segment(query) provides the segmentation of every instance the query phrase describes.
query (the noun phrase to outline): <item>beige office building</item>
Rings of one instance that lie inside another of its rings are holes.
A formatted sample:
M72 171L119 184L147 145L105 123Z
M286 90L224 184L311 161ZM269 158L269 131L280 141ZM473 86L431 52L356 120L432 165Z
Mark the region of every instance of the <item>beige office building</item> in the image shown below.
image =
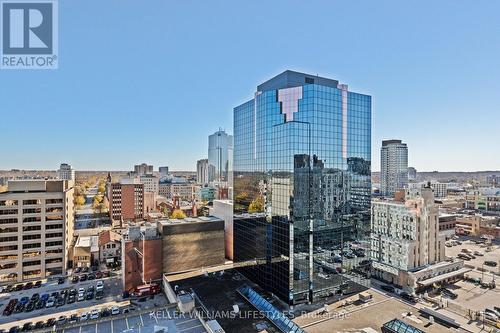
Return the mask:
M427 188L408 190L404 199L400 201L392 200L372 200L372 210L371 227L372 235L370 256L372 260L373 272L379 278L412 290L412 286L408 279L408 272L414 273L445 260L444 246L445 237L439 233L438 209L434 202L433 189Z
M16 180L8 182L8 191L0 194L0 283L44 278L54 275L65 274L68 263L68 254L73 236L73 181L67 180Z

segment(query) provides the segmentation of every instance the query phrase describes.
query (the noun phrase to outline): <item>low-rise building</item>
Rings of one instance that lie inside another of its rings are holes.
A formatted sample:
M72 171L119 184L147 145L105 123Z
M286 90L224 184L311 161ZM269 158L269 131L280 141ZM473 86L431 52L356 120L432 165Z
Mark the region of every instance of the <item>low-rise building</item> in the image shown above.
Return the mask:
M486 212L491 212L500 213L500 188L485 188L475 189L467 192L466 196L466 200L465 204L467 209L473 209Z
M85 267L98 266L99 260L99 236L78 236L77 240L73 247L73 263L74 267Z
M121 259L121 235L111 230L107 230L101 232L98 237L99 251L99 259L100 263L109 264L119 262Z
M123 235L122 242L122 277L123 289L129 291L140 285L156 281L162 281L162 239L157 230L156 224L146 223L142 225L130 225Z

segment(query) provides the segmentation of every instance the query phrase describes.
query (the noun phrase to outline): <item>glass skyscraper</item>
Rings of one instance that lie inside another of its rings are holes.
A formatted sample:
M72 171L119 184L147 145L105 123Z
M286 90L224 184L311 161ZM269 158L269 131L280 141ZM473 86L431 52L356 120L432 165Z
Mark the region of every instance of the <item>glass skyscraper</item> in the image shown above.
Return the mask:
M233 136L229 135L224 130L220 130L209 136L208 155L208 160L209 164L214 170L209 177L209 181L226 182L231 182L231 166L233 150Z
M328 297L340 297L369 287L369 265L368 258L370 223L371 165L371 97L350 91L336 80L290 71L286 71L258 86L254 98L234 109L234 250L234 261L246 263L240 268L244 274L265 289L277 295L291 305Z

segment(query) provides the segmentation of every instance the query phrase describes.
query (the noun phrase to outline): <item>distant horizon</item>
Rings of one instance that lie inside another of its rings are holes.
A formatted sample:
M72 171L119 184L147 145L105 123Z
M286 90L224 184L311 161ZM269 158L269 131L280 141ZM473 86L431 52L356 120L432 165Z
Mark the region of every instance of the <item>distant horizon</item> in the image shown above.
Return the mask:
M500 169L496 170L487 170L465 171L441 171L437 170L429 171L419 171L417 168L417 173L433 173L437 172L440 173L500 173ZM0 169L0 173L5 172L56 172L58 169L19 169L15 168L13 169ZM124 173L131 172L134 170L89 170L91 169L86 170L82 170L74 169L76 173L77 172L122 172ZM169 172L173 173L174 172L192 172L196 173L196 170L171 170L169 166ZM380 173L380 169L376 171L371 171L371 173ZM152 171L158 173L158 170Z

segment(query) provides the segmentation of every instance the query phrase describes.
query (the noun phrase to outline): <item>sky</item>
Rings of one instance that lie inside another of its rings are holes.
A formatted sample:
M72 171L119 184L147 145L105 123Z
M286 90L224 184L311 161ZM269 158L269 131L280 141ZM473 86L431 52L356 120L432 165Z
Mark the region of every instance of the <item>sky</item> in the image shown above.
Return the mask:
M471 171L500 169L500 1L361 1L251 1L65 0L59 2L59 68L55 70L0 70L0 169L35 169L56 170L61 162L71 163L76 170L132 170L134 164L145 162L155 166L168 165L173 170L196 170L196 160L207 157L208 136L220 127L232 134L233 108L252 97L257 85L287 69L333 78L349 85L349 90L372 95L372 170L378 172L381 140L396 138L407 142L409 149L409 164L421 171Z

